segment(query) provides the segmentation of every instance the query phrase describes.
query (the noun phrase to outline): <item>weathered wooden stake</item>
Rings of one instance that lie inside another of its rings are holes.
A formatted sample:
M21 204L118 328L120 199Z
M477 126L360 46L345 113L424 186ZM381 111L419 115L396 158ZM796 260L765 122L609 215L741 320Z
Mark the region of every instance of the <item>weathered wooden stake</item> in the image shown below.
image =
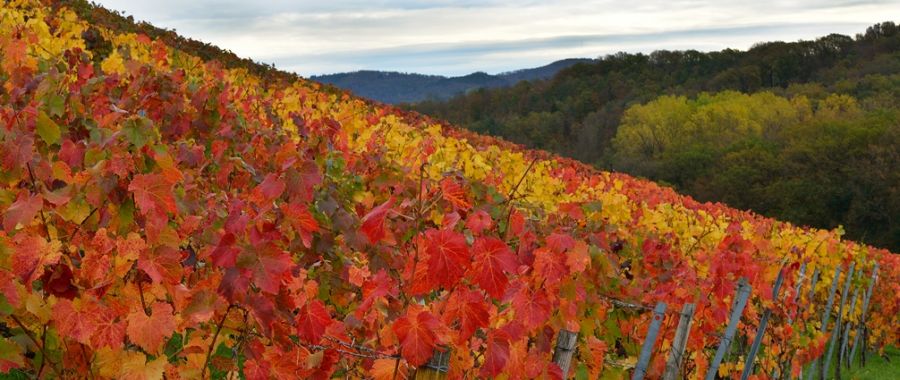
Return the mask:
M843 312L850 286L853 280L853 275L855 266L855 262L852 262L846 275L839 305L839 309L835 325L833 329L830 343L824 362L823 366L820 372L820 380L824 380L830 367L830 365L838 339L837 339L841 334Z
M795 292L793 302L799 302L799 296L806 267L806 263L801 265L799 280L795 287ZM815 287L818 280L819 270L817 267L811 277L809 301L810 306L815 293ZM781 374L775 374L779 376L770 376L777 379L789 377L793 357L791 355L782 368L787 369ZM798 305L793 315L788 315L788 325L793 326L794 318L798 316L800 312L800 306Z
M849 352L848 348L849 342L849 334L851 329L852 321L850 321L850 316L852 316L856 308L860 287L854 287L854 290L850 306L847 313L848 317L843 330L843 335L841 340L837 366L839 368L842 362L846 364ZM835 376L838 377L839 373Z
M827 326L833 304L835 294L840 276L841 268L837 267L835 270L835 274L831 286L826 306L823 312L821 331L826 332L827 330ZM807 380L812 380L816 371L818 359L814 359L808 369Z
M853 346L851 350L849 361L852 365L862 333L864 332L864 329L867 311L874 286L878 276L878 263L875 263L873 270L872 278L870 282L864 298L860 319L858 320L857 331Z
M745 278L741 278L738 282L736 297L734 306L724 335L721 340L713 360L706 375L706 380L714 380L718 372L718 368L733 340L741 316L751 292L751 287Z
M571 363L577 341L578 332L574 332L563 329L559 331L555 350L552 359L562 370L563 378L568 378L569 369L571 368Z
M689 303L683 306L673 343L667 362L663 380L676 380L680 371L689 334L695 309L695 304Z
M792 300L792 303L796 303L798 301L801 287L805 278L806 263L802 263L800 268L798 278L794 288L794 292ZM788 323L790 326L793 322L794 315L788 315ZM795 309L795 313L799 312L799 306Z
M415 380L441 380L446 379L449 371L450 349L443 351L435 350L432 357L430 358L428 363L418 368L415 372Z
M746 359L742 373L741 380L747 380L752 372L753 371L754 361L762 341L767 324L772 312L772 309L766 309L762 317L761 317L757 332ZM784 267L783 265L779 272L779 273L773 288L773 299L777 300L779 290L783 282L784 272Z
M664 318L664 314L666 309L666 303L662 302L658 302L653 312L653 318L650 325L638 359L632 380L642 380L646 374L647 368L649 364L655 342L659 332L661 324Z

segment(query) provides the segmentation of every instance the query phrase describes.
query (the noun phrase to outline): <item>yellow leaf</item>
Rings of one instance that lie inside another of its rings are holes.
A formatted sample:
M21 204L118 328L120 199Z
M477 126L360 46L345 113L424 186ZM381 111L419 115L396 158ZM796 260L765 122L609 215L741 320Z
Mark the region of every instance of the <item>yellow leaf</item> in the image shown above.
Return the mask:
M156 359L149 362L144 354L137 352L125 352L122 359L120 372L118 378L124 380L162 380L167 361L165 356Z

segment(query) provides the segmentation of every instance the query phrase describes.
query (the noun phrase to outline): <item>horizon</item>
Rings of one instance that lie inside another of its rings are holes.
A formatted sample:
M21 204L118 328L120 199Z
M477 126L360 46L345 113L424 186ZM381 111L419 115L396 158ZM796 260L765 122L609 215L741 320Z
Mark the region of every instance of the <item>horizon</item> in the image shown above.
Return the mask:
M181 35L215 45L241 56L307 77L369 70L454 77L479 72L495 74L543 66L567 58L597 58L618 52L647 53L658 50L696 50L704 52L732 49L745 50L759 42L808 40L834 33L853 36L892 14L900 14L900 1L862 0L804 1L788 5L773 1L748 4L742 2L656 1L625 5L603 0L590 2L564 1L545 3L534 1L449 1L429 2L384 0L373 3L354 0L319 4L304 2L277 1L265 4L247 4L235 1L199 1L186 5L164 0L152 4L115 0L99 0L98 4L160 27L175 30Z

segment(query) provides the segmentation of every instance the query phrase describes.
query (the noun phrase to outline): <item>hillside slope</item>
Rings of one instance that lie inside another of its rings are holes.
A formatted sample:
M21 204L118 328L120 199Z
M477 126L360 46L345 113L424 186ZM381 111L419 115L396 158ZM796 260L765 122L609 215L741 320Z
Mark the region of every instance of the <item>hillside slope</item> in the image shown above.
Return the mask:
M408 107L477 132L500 136L529 147L545 149L604 168L616 170L662 182L703 201L717 201L798 224L830 229L844 226L848 237L893 250L900 249L900 197L900 76L900 28L891 22L876 24L854 38L833 34L811 41L760 43L746 51L729 50L705 53L694 51L658 51L651 54L618 54L564 70L551 80L527 83L504 89L481 90L443 102L425 102Z
M541 80L550 78L561 70L579 63L589 62L592 60L572 58L556 61L540 67L520 70L492 75L481 72L455 77L409 73L374 71L367 70L348 73L331 74L311 77L312 80L333 85L349 91L359 96L390 104L407 103L414 103L426 100L443 100L481 88L496 88L512 86L521 81Z
M854 288L864 290L879 267L867 319L870 342L881 347L898 339L900 260L892 253L841 239L841 232L801 228L716 204L700 203L652 183L616 173L599 172L574 161L463 131L433 120L259 68L244 61L201 59L199 53L168 46L169 38L126 32L115 17L89 25L86 3L6 2L0 10L0 162L2 226L0 233L0 370L36 377L113 378L228 378L239 372L246 378L402 378L423 367L436 351L449 351L450 377L562 378L563 374L551 360L554 336L562 329L579 332L574 370L587 377L626 375L653 316L644 310L658 301L670 305L658 344L670 347L681 304L698 304L684 370L691 374L706 374L730 308L737 278L746 278L753 290L736 340L750 340L765 309L771 309L770 329L757 364L759 371L794 372L821 353L828 336L818 332L817 323L834 269L855 266ZM741 356L729 356L717 372L724 377L740 371ZM647 376L660 377L666 355L656 354ZM770 297L778 273L785 275L783 298ZM812 291L799 270L823 274ZM860 318L862 307L846 308L845 318Z

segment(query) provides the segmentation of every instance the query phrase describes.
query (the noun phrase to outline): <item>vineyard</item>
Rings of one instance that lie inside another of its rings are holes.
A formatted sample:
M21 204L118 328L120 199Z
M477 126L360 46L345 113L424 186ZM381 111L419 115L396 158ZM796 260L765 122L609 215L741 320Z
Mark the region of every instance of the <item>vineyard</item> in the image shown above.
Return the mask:
M700 203L656 184L460 130L422 116L357 98L313 82L222 63L162 38L86 21L84 3L13 0L0 7L0 212L0 372L39 378L141 379L182 378L411 378L432 371L449 378L662 378L673 346L685 349L674 365L686 378L739 377L749 361L751 378L807 378L828 350L880 349L900 343L900 255L842 239L841 232L802 228L717 204ZM685 310L692 310L692 323L678 329ZM571 345L560 350L561 337L571 338Z

